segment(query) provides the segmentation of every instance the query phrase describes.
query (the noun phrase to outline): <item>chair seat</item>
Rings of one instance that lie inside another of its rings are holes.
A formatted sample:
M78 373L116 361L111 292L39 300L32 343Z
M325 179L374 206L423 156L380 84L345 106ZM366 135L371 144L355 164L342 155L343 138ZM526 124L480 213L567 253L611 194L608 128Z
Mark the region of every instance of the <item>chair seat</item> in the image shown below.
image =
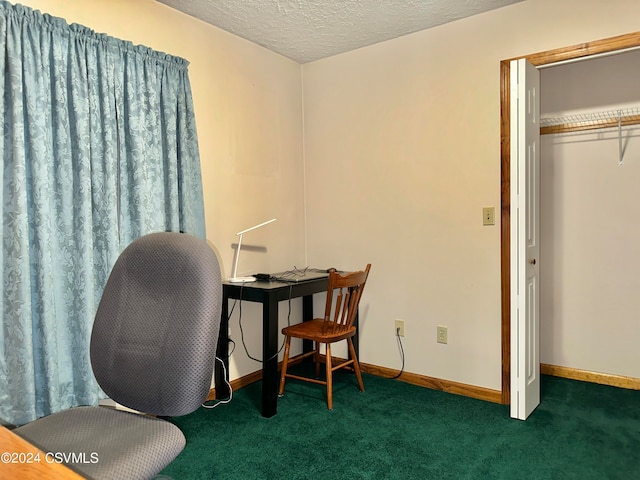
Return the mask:
M44 417L18 428L13 431L47 453L58 454L67 454L67 459L64 463L81 474L93 478L127 480L152 478L167 466L183 449L186 443L185 437L178 427L167 421L149 416L126 412L105 407L78 407Z
M343 326L338 326L333 322L320 319L314 319L286 327L282 331L283 335L310 340L322 343L331 343L346 339L354 336L356 332L356 326L347 327Z

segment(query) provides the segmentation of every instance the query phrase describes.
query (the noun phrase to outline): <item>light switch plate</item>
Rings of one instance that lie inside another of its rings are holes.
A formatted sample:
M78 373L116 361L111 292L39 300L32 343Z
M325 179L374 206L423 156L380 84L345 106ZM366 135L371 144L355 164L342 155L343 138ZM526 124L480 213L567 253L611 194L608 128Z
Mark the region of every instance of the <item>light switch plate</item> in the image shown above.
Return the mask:
M495 207L484 207L483 210L483 225L495 225Z

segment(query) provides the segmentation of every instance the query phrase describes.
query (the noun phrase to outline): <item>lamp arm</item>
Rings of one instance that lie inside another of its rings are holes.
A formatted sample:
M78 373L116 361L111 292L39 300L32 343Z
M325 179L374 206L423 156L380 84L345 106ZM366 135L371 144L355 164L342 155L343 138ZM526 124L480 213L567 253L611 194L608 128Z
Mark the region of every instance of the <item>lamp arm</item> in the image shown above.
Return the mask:
M236 254L233 262L232 275L229 280L231 282L248 282L255 281L255 277L237 277L237 268L242 244L243 234L273 222L277 219L275 218L267 221L249 228L237 233L239 237Z
M241 236L243 234L273 222L277 219L275 218L272 219L267 221L249 228L237 233L237 235Z

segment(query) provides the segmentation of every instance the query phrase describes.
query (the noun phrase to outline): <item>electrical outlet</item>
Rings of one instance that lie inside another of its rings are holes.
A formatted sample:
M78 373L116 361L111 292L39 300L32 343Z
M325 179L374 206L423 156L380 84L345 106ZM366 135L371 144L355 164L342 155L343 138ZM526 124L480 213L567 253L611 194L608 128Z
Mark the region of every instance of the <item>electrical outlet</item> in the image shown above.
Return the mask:
M395 333L397 336L404 337L405 335L404 326L405 328L405 321L400 319L396 319L395 322Z
M444 326L437 326L437 341L438 343L447 344L448 342L448 327Z

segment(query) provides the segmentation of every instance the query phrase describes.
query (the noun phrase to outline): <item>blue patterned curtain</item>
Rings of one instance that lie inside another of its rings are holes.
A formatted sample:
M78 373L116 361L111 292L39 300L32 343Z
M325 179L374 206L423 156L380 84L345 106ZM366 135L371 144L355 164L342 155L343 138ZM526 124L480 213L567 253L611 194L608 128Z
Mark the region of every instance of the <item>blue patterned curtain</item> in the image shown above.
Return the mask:
M0 114L3 120L0 154L3 162L0 196L2 200L2 257L0 271L2 277L0 347L0 422L21 424L66 408L97 403L102 394L92 374L89 358L89 340L93 318L104 284L119 252L138 236L154 231L183 231L204 238L204 216L199 157L187 61L131 44L22 6L0 1Z

